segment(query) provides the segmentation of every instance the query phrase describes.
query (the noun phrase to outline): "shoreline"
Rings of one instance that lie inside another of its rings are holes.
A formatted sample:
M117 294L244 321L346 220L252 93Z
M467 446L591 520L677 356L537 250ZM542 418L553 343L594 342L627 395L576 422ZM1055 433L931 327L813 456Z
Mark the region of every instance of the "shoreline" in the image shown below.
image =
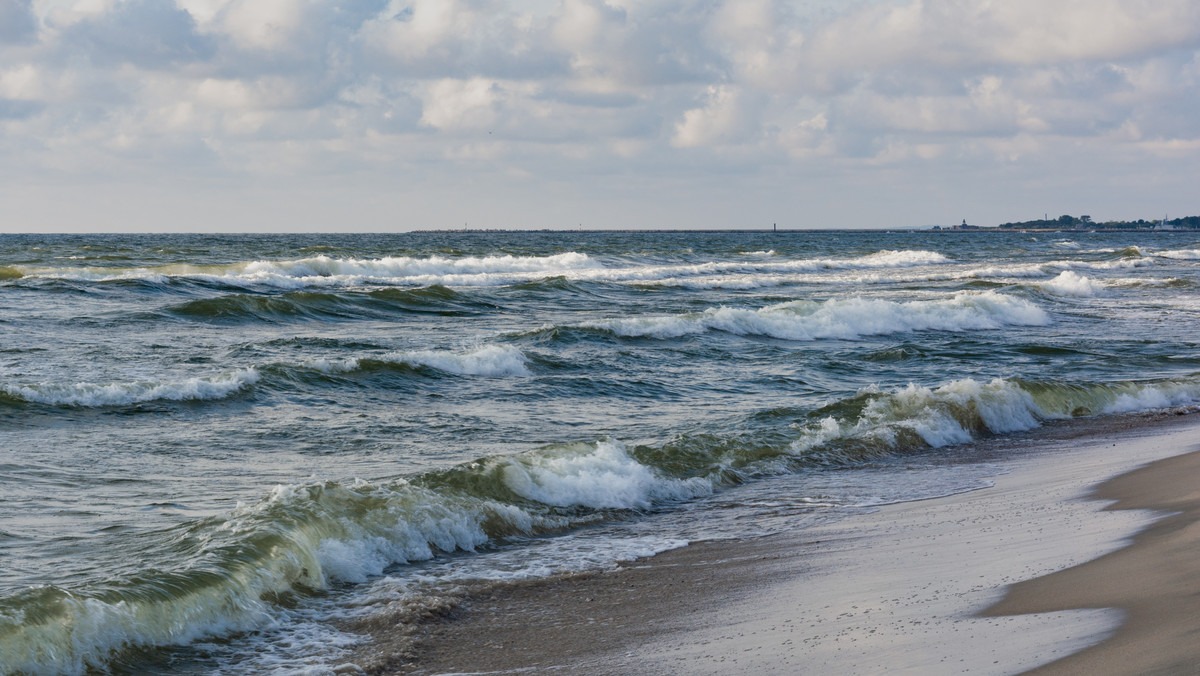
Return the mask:
M1122 496L1093 490L1096 484L1166 457L1192 458L1200 418L1164 413L1062 424L1036 434L991 440L993 444L1017 450L1032 443L1041 448L998 459L1012 471L995 477L995 486L940 498L900 503L803 531L746 540L705 541L622 565L617 570L470 590L417 626L371 627L372 640L352 660L371 674L508 673L568 670L588 674L913 672L917 673L1015 673L1048 665L1046 673L1077 673L1072 657L1107 654L1104 645L1144 635L1154 622L1122 605L1070 604L1068 595L1055 607L1028 614L1046 594L1043 587L1068 584L1073 566L1120 556L1134 534L1154 532L1171 519L1146 511L1159 504L1142 498L1110 510L1104 504ZM1135 673L1143 670L1134 664L1125 669L1088 667L1087 673ZM1181 467L1200 475L1200 454L1192 462Z
M985 611L985 616L1000 617L1095 607L1119 608L1125 618L1109 639L1034 670L1037 674L1156 673L1200 673L1200 652L1193 638L1200 629L1197 574L1200 568L1200 458L1199 451L1160 460L1105 481L1094 490L1093 498L1114 501L1105 510L1152 510L1162 516L1134 536L1130 545L1080 565L1012 585L1002 600Z

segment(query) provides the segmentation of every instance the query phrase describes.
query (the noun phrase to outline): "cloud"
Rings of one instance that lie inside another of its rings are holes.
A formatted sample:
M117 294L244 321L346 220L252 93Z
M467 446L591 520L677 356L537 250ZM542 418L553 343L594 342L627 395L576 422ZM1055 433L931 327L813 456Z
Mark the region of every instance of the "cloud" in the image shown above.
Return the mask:
M888 68L910 64L956 68L1005 65L1032 66L1080 61L1117 60L1182 46L1195 46L1200 39L1200 6L1188 0L1167 0L1150 4L1128 0L1065 0L1049 3L1038 0L1008 0L1004 2L944 0L916 0L899 5L883 3L866 7L822 27L806 47L812 62L822 68L856 70Z
M756 132L755 116L743 92L733 86L709 86L703 106L685 111L682 118L675 126L675 133L671 140L672 145L682 148L689 148L739 142L750 138Z
M37 31L37 20L32 11L32 0L0 0L0 45L7 43L24 43L34 39Z
M185 63L206 60L214 54L214 47L209 40L196 32L196 25L190 14L169 4L155 0L129 0L115 4L109 11L86 13L63 28L59 41L65 49L81 53L95 65L103 66L127 63L146 69L169 69Z
M305 176L314 181L378 171L406 185L435 176L478 177L481 186L496 181L626 181L631 188L719 180L750 182L784 174L829 177L888 171L914 176L956 163L983 171L999 166L1051 167L1079 156L1124 172L1150 172L1152 158L1182 158L1200 137L1200 4L1192 0L860 0L856 2L755 0L100 0L86 2L0 0L0 178L15 181L31 171L50 176L218 175L236 181Z
M23 119L35 114L43 109L43 105L35 102L6 99L0 98L0 119Z

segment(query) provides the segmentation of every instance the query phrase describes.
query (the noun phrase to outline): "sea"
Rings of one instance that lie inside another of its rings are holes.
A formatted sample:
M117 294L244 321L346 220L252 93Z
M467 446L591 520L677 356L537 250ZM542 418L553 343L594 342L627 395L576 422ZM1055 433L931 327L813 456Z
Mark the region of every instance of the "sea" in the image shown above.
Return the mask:
M431 232L383 234L0 235L0 674L352 674L373 626L403 632L473 588L605 569L695 541L794 532L882 505L982 488L1005 470L1006 455L1036 444L1038 429L1200 404L1200 232Z

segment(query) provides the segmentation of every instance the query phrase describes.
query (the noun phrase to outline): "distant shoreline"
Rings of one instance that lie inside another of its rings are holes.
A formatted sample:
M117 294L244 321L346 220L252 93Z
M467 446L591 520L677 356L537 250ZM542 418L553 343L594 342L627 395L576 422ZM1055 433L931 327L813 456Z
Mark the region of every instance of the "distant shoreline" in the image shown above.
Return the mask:
M545 233L656 234L683 233L774 233L837 234L859 232L899 234L912 233L986 233L1143 233L1147 232L1166 233L1177 233L1200 232L1200 228L1182 228L1172 229L1150 228L1003 228L996 226L973 226L966 228L959 226L943 226L938 229L934 225L908 228L865 229L805 228L771 229L753 228L740 229L736 228L708 229L689 228L681 229L522 229L426 229L406 231L410 234L433 234L454 233L458 234Z

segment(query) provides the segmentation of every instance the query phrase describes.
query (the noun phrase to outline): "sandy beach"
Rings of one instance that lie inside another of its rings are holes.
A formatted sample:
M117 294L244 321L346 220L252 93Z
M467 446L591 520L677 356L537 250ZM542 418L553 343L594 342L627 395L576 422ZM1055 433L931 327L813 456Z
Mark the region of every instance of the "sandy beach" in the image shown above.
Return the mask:
M1042 673L1193 673L1200 662L1191 637L1200 627L1195 598L1200 586L1195 553L1200 550L1200 454L1195 454L1200 427L1197 417L1167 414L1063 425L999 443L1010 447L993 487L937 499L898 504L806 531L747 540L702 542L627 564L612 572L466 590L462 599L415 628L372 627L375 640L354 661L372 673L516 673L567 671L594 674L816 673L1011 674L1040 668Z

